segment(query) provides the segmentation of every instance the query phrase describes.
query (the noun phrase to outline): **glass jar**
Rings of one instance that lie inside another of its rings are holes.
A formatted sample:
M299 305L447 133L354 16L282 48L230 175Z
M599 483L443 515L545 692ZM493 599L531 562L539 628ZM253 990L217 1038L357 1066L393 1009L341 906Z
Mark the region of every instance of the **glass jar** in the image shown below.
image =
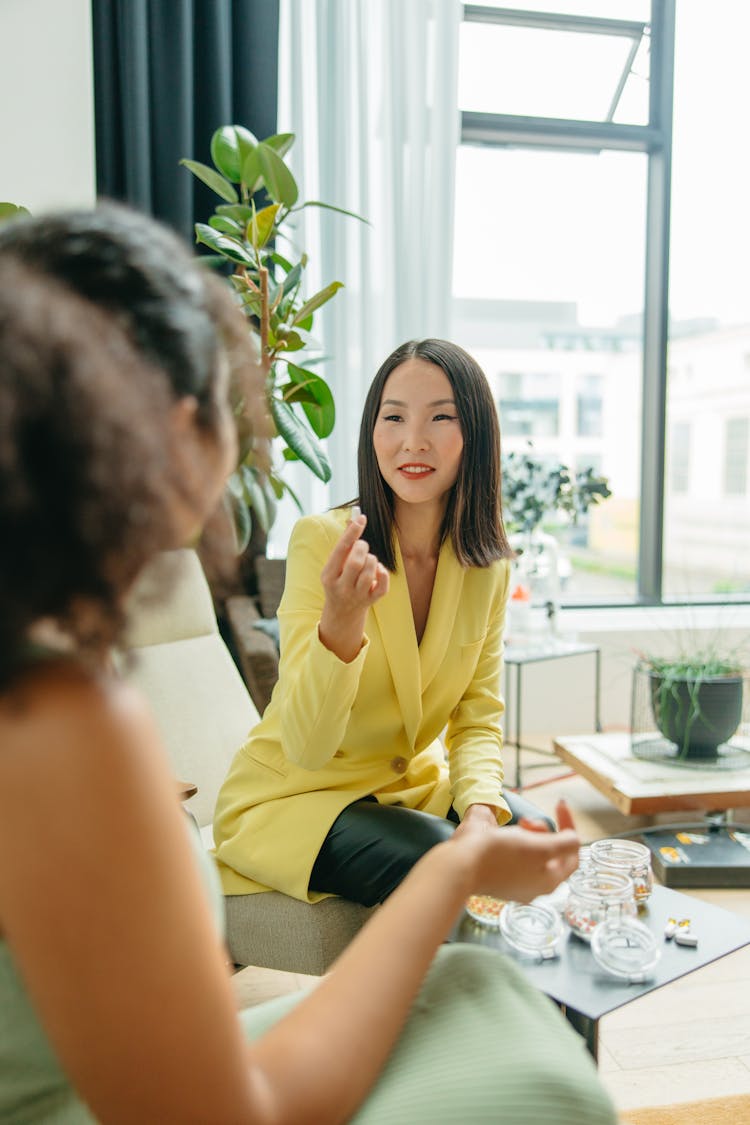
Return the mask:
M500 929L505 939L514 951L539 960L545 960L558 956L563 934L563 926L559 912L552 906L538 902L527 904L510 901L500 915Z
M564 915L573 932L586 941L590 941L593 931L601 922L637 916L633 882L628 876L615 872L596 870L592 872L575 872L568 878L569 894Z
M598 964L609 974L632 983L641 983L654 975L654 969L660 958L661 952L655 936L643 923L632 918L622 918L603 922L595 928L591 937L592 952Z
M633 841L615 838L598 840L590 845L590 860L598 871L622 873L632 879L634 886L634 895L637 906L645 903L650 896L653 888L653 878L650 849L646 845Z

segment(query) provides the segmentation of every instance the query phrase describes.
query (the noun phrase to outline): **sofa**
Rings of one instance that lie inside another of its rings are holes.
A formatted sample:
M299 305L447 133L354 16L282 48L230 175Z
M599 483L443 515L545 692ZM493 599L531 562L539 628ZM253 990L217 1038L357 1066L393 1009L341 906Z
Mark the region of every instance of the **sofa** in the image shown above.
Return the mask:
M177 779L197 789L185 804L197 821L207 849L213 846L212 821L217 793L235 753L258 718L258 712L218 628L210 590L196 553L188 549L165 554L143 574L130 598L125 642L117 660L124 674L137 685L150 702ZM312 975L323 974L371 913L370 909L334 896L311 905L275 892L225 898L229 955L237 967L252 965Z

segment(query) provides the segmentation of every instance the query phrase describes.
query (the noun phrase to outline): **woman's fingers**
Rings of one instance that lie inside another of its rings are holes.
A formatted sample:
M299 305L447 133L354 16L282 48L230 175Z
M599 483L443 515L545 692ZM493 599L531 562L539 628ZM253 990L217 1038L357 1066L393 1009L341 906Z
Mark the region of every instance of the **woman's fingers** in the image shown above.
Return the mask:
M576 832L576 827L571 810L564 799L560 799L556 804L555 810L555 814L558 830L570 829ZM528 830L540 832L544 832L549 831L547 823L541 819L521 818L518 822L520 826Z
M334 579L340 575L349 557L353 547L360 539L366 525L366 517L362 514L351 520L335 545L322 572L324 578Z
M575 831L576 827L571 810L564 799L559 799L556 805L555 814L559 830L568 829Z

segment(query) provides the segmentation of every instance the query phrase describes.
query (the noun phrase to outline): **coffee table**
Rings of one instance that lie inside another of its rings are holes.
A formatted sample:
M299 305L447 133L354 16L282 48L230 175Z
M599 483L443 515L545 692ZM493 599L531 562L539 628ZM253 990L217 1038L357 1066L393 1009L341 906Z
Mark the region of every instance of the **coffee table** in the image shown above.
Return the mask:
M630 733L617 732L582 736L558 736L553 741L554 750L559 757L600 791L624 814L650 814L681 810L717 811L750 806L750 770L698 769L636 758L631 753Z
M635 984L619 980L599 967L588 944L566 927L560 957L540 962L512 952L499 931L480 927L464 912L447 940L466 942L495 948L513 957L531 982L560 1005L570 1023L582 1034L592 1055L597 1058L599 1020L606 1014L711 962L750 943L750 920L677 891L656 884L648 901L639 911L639 917L658 937L662 954L651 979ZM664 940L664 927L669 917L677 919L690 918L692 930L700 941L695 949Z

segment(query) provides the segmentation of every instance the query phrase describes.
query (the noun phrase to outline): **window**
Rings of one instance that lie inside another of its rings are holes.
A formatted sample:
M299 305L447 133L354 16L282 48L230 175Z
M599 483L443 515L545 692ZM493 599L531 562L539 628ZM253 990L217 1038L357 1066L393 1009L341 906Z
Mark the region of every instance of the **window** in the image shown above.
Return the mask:
M748 489L748 461L750 430L750 419L746 418L727 419L725 430L725 435L724 491L727 496L746 496Z
M684 495L689 492L690 467L690 448L691 430L690 423L684 422L678 422L673 426L670 456L670 487L673 494Z
M747 201L750 178L750 150L746 142L746 107L750 100L750 75L746 61L746 45L750 36L750 6L740 0L721 0L707 8L678 0L676 14L669 306L669 358L683 373L683 379L667 384L666 421L669 433L677 423L691 425L691 468L688 492L668 491L664 502L663 595L669 599L747 598L749 593L747 559L750 552L750 512L747 505L748 471L748 419L750 415L750 293L745 281L750 242Z
M599 376L584 376L579 382L576 406L576 432L578 437L601 437L603 433L603 400L602 396L603 378Z
M750 552L750 512L737 503L750 489L750 295L743 279L750 251L747 199L750 180L750 147L745 142L745 108L750 102L750 76L744 56L750 36L750 6L743 0L719 0L710 6L682 0L518 0L505 8L484 1L464 7L459 84L462 134L457 159L454 282L455 335L491 370L522 374L523 394L497 389L506 448L536 428L537 454L552 454L571 466L595 455L614 492L607 504L592 511L579 575L575 556L567 597L587 604L749 598L746 558ZM543 429L541 394L532 407L525 378L542 366L560 379L557 427Z
M515 384L500 376L497 389L504 449L521 449L530 438L538 456L549 456L571 466L597 458L617 497L617 512L592 511L586 528L577 529L568 600L632 601L637 597L638 515L641 507L639 407L643 367L643 323L649 152L658 140L647 126L650 82L648 3L622 0L607 5L607 18L601 18L602 4L514 4L512 8L466 5L458 82L463 134L457 157L453 293L454 335L472 351L488 372L513 372ZM555 376L558 386L554 394L531 387L540 368ZM481 213L481 241L477 242L477 213Z

